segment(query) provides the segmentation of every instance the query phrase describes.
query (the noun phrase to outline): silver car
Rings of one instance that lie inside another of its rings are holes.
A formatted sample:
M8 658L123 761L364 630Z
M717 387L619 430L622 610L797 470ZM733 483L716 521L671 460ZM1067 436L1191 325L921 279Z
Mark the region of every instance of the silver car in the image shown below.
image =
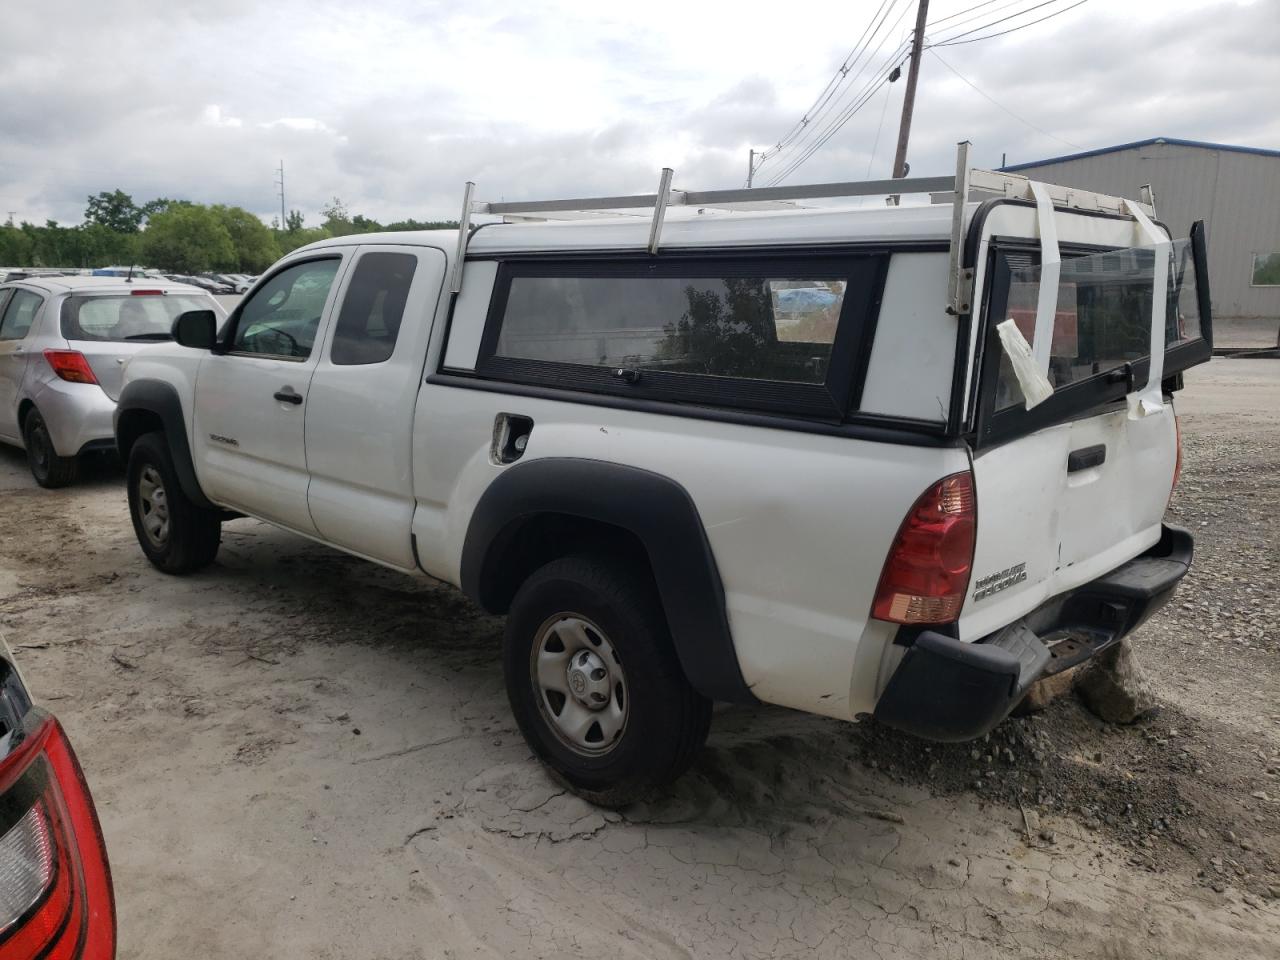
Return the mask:
M226 313L211 295L197 288L164 280L58 276L29 278L0 284L0 441L24 448L35 480L44 487L60 487L76 480L81 453L114 448L113 417L124 364L131 355L150 342L168 340L173 319L186 310L212 309L220 325Z

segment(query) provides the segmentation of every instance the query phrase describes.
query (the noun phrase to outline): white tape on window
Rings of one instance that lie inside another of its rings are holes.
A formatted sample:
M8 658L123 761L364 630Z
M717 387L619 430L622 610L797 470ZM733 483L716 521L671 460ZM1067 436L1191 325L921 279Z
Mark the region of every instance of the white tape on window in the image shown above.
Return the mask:
M1034 330L1031 346L1037 369L1041 375L1046 375L1050 364L1055 320L1057 311L1061 265L1061 260L1056 230L1055 212L1052 201L1043 183L1031 181L1030 188L1035 199L1041 252L1040 277Z
M1163 368L1165 349L1165 327L1171 242L1167 235L1154 224L1138 204L1125 200L1126 209L1136 219L1142 242L1154 248L1152 312L1149 349L1151 359L1147 383L1143 388L1129 396L1129 419L1138 419L1162 412L1164 407L1162 393Z
M1045 373L1038 365L1031 348L1012 317L996 326L1004 353L1009 359L1014 374L1022 391L1025 401L1025 409L1030 410L1050 397L1054 391Z

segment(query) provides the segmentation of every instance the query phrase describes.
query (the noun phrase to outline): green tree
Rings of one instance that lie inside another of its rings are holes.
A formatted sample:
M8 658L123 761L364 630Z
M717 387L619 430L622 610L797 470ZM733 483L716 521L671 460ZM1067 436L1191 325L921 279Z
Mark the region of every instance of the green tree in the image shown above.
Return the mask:
M141 256L148 265L179 273L200 273L216 268L228 268L237 260L237 253L230 233L218 215L204 206L183 204L174 206L152 217L142 237Z
M143 210L134 204L133 197L117 189L110 192L103 191L96 195L88 197L88 205L85 212L85 222L99 224L119 233L134 233L138 231L143 218Z
M33 245L30 237L10 221L0 228L0 264L11 266L24 266L31 263Z
M334 197L331 203L321 208L321 213L324 218L321 226L331 237L350 235L358 231L344 203L339 198Z
M383 229L387 231L413 231L436 230L456 230L459 226L459 221L419 221L412 218L387 224Z
M280 257L305 245L329 238L331 234L323 228L301 228L291 231L277 231L275 237Z
M183 200L176 200L168 198L156 198L143 204L140 209L144 219L149 221L152 216L165 211L173 207L182 205L189 206L193 205L191 201Z
M302 213L297 210L291 210L287 215L285 223L285 229L289 232L296 232L304 229L304 218Z
M281 257L280 250L269 228L256 216L243 208L215 205L209 209L219 219L231 238L234 249L233 263L225 265L226 269L253 274L257 274Z

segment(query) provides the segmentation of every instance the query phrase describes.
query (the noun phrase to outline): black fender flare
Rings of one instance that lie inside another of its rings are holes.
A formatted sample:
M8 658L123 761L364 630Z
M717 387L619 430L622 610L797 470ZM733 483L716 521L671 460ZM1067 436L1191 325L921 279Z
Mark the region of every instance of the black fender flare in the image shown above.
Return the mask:
M743 703L757 702L742 676L728 622L723 586L705 530L693 500L683 486L669 478L647 470L600 461L571 458L544 458L513 465L497 477L480 497L469 523L461 559L460 584L466 594L488 610L496 608L492 572L501 561L508 533L527 519L543 514L561 514L608 524L629 531L645 549L681 665L689 681L699 692L711 699Z
M179 394L173 385L159 380L143 379L130 382L120 394L113 420L117 450L127 464L130 448L143 431L130 428L130 421L137 422L136 414L145 412L160 420L173 464L184 494L195 504L206 509L218 509L201 491L196 475Z

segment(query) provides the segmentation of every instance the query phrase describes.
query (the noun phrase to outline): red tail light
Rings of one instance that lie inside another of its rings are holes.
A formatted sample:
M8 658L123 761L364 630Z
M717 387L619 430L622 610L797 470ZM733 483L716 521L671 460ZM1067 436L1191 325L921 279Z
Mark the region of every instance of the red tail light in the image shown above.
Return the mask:
M93 384L98 382L85 356L78 351L66 350L51 350L44 350L44 356L57 376L66 381Z
M110 960L115 956L115 911L109 869L98 821L81 769L59 723L47 716L0 765L0 955L6 960Z
M878 619L904 624L943 623L953 621L959 614L969 582L975 545L976 519L975 494L971 472L950 475L926 491L917 501L904 520L885 563L873 605L872 616Z
M164 295L164 291L156 289L136 289L131 291L131 296L160 296Z

